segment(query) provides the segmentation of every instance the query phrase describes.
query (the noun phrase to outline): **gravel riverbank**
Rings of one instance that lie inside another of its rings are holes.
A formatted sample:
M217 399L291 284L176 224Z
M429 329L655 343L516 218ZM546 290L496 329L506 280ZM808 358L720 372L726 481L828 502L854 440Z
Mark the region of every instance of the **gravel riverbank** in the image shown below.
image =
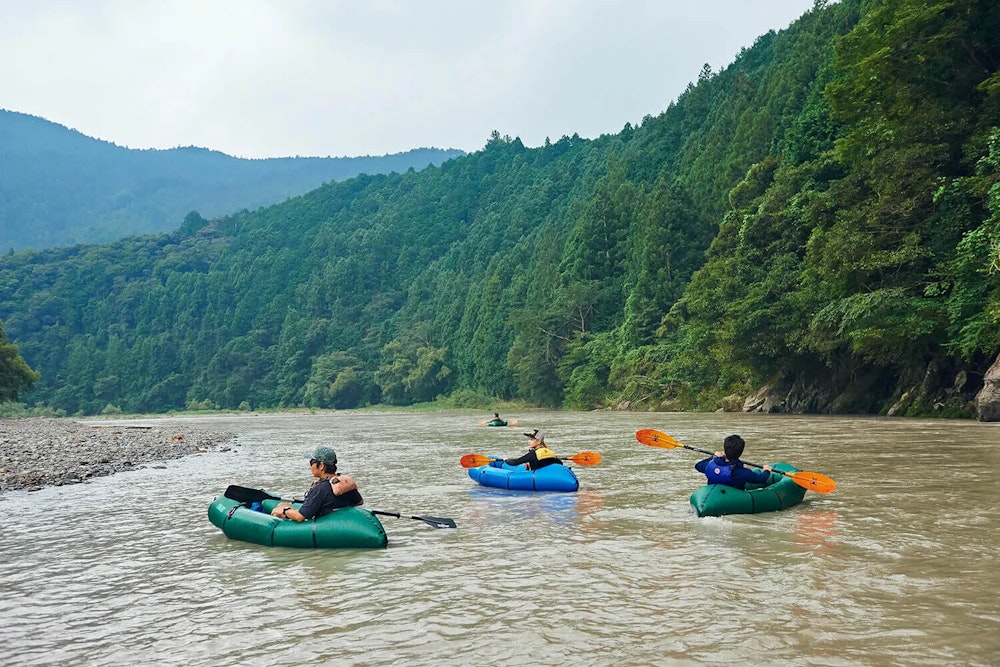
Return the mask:
M209 451L227 451L234 443L235 434L183 426L134 426L119 424L90 423L73 419L31 418L27 419L0 419L0 494L13 489L37 490L44 486L72 484L157 462Z

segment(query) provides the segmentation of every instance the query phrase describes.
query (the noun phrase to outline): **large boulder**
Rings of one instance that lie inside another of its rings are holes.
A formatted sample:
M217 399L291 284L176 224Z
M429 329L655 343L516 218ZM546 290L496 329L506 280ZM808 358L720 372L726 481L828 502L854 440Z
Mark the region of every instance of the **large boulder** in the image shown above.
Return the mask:
M976 397L976 407L979 420L986 422L1000 422L1000 354L985 374L983 387Z

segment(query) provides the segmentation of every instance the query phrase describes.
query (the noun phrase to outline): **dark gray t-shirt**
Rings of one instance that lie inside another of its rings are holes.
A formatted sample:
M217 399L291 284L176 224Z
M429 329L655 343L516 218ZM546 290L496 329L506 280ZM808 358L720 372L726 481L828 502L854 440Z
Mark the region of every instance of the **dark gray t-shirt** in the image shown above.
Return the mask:
M359 491L353 490L339 496L334 494L329 480L323 479L314 483L306 493L304 501L298 511L307 519L319 518L338 508L363 504L363 499Z

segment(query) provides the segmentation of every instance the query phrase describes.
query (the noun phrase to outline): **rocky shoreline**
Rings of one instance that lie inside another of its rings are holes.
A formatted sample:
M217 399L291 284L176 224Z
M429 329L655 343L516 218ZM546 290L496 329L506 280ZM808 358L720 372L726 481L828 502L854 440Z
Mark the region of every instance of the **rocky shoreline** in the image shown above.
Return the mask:
M180 458L187 455L212 451L227 451L233 446L235 437L232 433L180 426L148 426L96 423L62 418L31 418L27 419L0 419L0 494L15 489L38 490L44 486L57 486L84 482L92 478L138 468L145 464Z

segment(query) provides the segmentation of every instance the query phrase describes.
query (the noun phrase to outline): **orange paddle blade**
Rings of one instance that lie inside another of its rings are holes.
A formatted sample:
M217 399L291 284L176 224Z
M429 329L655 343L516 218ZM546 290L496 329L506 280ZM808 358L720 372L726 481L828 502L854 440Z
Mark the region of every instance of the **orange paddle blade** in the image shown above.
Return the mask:
M463 468L470 468L477 467L489 464L492 459L487 456L479 454L469 454L461 456L460 463Z
M599 464L602 459L602 455L596 452L581 452L565 459L583 466L594 466ZM460 463L463 468L470 468L488 465L493 459L487 456L479 454L468 454L460 457Z
M654 429L641 429L636 432L636 438L641 444L663 448L673 448L684 447L684 445L665 433Z
M809 490L820 493L831 493L836 487L836 482L827 476L812 471L802 471L791 473L775 470L774 472L790 477L795 483ZM652 429L642 429L636 432L636 438L641 444L663 448L684 448L710 455L712 452L692 447L682 444L668 434ZM744 461L746 465L761 468L756 464Z
M602 459L602 455L596 452L581 452L572 456L571 456L566 459L582 466L594 466L599 464Z
M792 473L783 473L789 477L797 484L808 490L820 493L829 493L836 489L836 482L829 477L815 472L807 471L801 471Z

